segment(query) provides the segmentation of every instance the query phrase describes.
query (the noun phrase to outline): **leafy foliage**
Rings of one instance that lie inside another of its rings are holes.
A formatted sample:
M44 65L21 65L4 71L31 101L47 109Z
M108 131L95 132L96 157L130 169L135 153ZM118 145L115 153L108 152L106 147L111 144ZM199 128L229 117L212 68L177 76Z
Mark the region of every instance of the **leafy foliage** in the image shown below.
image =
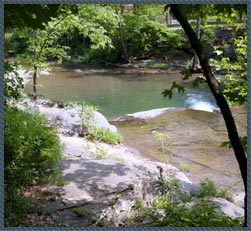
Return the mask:
M224 86L224 94L228 100L231 105L246 105L247 101L247 35L242 36L235 40L235 42L237 59L234 63L229 60L229 58L222 57L222 51L215 47L215 53L219 56L220 60L211 60L215 65L215 70L225 75L225 80L223 80Z
M94 215L94 217L97 216L97 215L90 210L92 209L87 206L79 206L73 209L73 213L75 213L78 217L91 216L93 217Z
M15 223L24 216L29 204L27 200L22 194L22 190L28 186L34 184L45 175L45 170L49 168L53 168L55 164L60 158L61 147L60 147L58 138L55 130L47 127L44 117L37 114L33 114L15 109L8 108L5 109L4 132L4 162L5 166L4 171L5 177L4 181L5 189L5 220L7 223Z
M177 179L170 177L171 178L166 178L162 175L162 171L161 168L159 168L160 172L160 174L158 178L154 183L154 186L156 190L157 190L160 196L158 199L164 197L165 197L167 201L175 201L177 197L177 195L181 196L184 200L186 200L184 194L183 196L179 188L178 183L179 182Z
M148 225L160 227L166 226L167 227L227 227L242 226L243 222L242 218L233 219L218 210L219 206L213 204L210 199L203 199L209 197L226 197L226 193L224 191L216 189L214 183L210 181L206 181L202 182L198 191L197 194L194 194L189 198L182 194L178 186L177 180L166 179L160 172L160 176L156 183L156 188L161 193L155 198L150 207L144 206L142 202L139 201L137 211L143 217L148 217L152 220ZM178 192L179 197L175 196Z
M23 80L19 75L17 71L17 64L10 64L9 62L5 62L4 65L4 102L6 107L7 103L13 99L16 100L20 98L21 96L21 91L23 88L24 87Z
M34 31L29 35L28 46L26 50L25 57L25 61L28 62L29 66L33 71L34 66L40 69L44 68L45 62L48 58L57 58L61 63L63 58L68 59L67 55L64 51L70 48L68 47L59 45L57 42L58 37L64 32L67 28L62 25L65 20L68 19L69 15L61 15L56 18L52 18L47 24L43 24L45 29L38 29Z
M84 134L82 134L84 126L86 128L87 132L87 138L93 140L109 143L107 144L116 144L121 142L122 140L122 136L118 134L113 132L110 130L106 128L100 128L96 126L95 127L94 118L94 112L98 109L95 106L86 104L87 103L82 103L77 111L79 116L81 120L80 125L80 129L79 134L80 136L84 136Z
M58 12L60 5L53 4L49 5L43 4L32 4L34 5L28 4L6 4L4 8L5 8L4 15L5 20L4 21L4 25L6 29L13 27L24 28L22 27L28 26L34 28L41 28L43 27L42 23L50 20L50 17L55 16Z
M169 159L169 155L171 148L170 141L169 143L170 137L168 135L160 132L154 131L152 131L152 133L156 139L160 142L160 148L159 146L160 154L164 160L167 165Z
M89 131L87 137L92 140L102 141L109 144L116 144L121 142L122 140L122 136L118 134L113 132L106 128L102 128L94 127L93 129Z
M164 97L169 97L167 98L171 99L173 95L173 92L176 88L179 94L180 93L182 92L183 93L185 92L185 88L179 84L178 84L175 82L173 82L171 88L169 89L165 89L162 93Z
M191 170L191 166L188 164L184 163L180 163L180 165L179 167L182 171L186 172L190 172Z
M166 201L165 198L160 198L155 201L153 205L153 210L148 214L152 219L152 225L161 227L165 226L170 227L228 227L241 226L242 224L241 219L232 219L221 212L216 212L217 206L210 204L210 202L206 200L202 200L194 205L192 208L189 208L185 205L183 205Z
M97 109L98 108L93 105L89 105L83 102L79 105L79 109L77 109L77 112L81 120L80 125L80 129L79 134L80 136L84 136L84 134L82 134L84 127L87 129L87 133L88 132L94 129L94 122L93 117L94 113Z
M228 191L226 190L217 189L215 184L214 182L207 179L201 182L200 182L198 190L196 190L196 192L192 194L192 196L197 198L212 197L219 197L227 199L227 200L232 201L233 199Z
M187 65L187 67L182 70L181 73L183 77L182 79L184 80L188 80L192 75L192 73L189 67L190 67L190 61Z
M220 60L210 60L215 64L215 68L217 72L223 73L225 77L221 82L223 82L224 88L223 92L227 99L230 105L242 105L247 106L247 93L248 95L247 86L247 35L245 35L236 39L235 39L234 43L236 47L236 51L237 59L234 63L230 62L229 58L222 57L223 52L217 47L215 47L215 53L219 56ZM245 152L247 153L247 136L243 136L245 137L240 137L240 140ZM227 141L223 141L220 146L223 147L227 147L232 148L231 142Z
M121 163L123 164L127 163L126 162L124 158L119 156L119 154L114 153L110 153L106 150L104 150L104 149L97 146L96 148L97 152L96 157L98 159L112 159L116 160Z
M242 136L244 137L239 137L240 139L240 141L244 149L245 153L247 153L247 136ZM223 141L222 143L221 141L220 147L228 147L229 149L233 147L232 146L230 142L231 141Z

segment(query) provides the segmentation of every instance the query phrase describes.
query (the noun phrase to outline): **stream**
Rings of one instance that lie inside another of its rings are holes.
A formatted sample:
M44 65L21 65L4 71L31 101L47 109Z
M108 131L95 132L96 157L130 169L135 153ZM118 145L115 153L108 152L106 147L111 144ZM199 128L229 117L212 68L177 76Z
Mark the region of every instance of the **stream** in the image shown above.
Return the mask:
M224 122L221 115L212 112L216 106L215 100L205 84L200 88L193 88L191 81L182 81L182 77L180 73L174 72L168 72L162 73L158 71L139 69L126 69L126 71L122 68L104 69L100 68L96 69L87 68L83 69L63 66L57 66L48 74L41 75L38 80L38 92L47 99L59 101L74 102L85 102L96 106L101 113L105 115L124 137L123 143L137 148L143 156L152 160L165 162L165 158L160 153L160 144L152 132L156 131L167 135L169 137L165 141L165 145L168 149L168 163L180 168L182 164L188 166L189 170L186 174L196 184L206 178L215 181L219 187L228 188L234 191L242 191L243 187L237 163L232 150L219 147L220 142L228 140ZM170 108L169 112L155 118L145 120L137 119L133 119L126 121L117 121L118 118L126 114L149 110L158 108ZM184 93L174 93L172 100L164 99L161 93L165 89L170 88L174 81L185 86L186 90ZM238 123L242 134L246 135L246 114L245 110L240 112L237 109ZM27 83L25 87L27 93L31 92L32 87L32 83Z
M61 67L55 69L47 75L41 75L38 80L38 85L37 89L38 93L43 95L47 99L60 101L85 102L96 106L101 113L105 115L107 119L114 119L125 114L159 108L172 107L179 107L199 109L208 111L212 111L215 107L215 100L206 85L199 88L193 88L191 82L181 80L182 78L181 74L176 72L164 73L135 72L134 68L128 73L123 73L123 68L103 69L85 69ZM171 100L164 98L161 92L171 87L173 81L180 83L186 87L185 93L179 93L175 92ZM33 84L29 83L26 86L26 91L31 92Z

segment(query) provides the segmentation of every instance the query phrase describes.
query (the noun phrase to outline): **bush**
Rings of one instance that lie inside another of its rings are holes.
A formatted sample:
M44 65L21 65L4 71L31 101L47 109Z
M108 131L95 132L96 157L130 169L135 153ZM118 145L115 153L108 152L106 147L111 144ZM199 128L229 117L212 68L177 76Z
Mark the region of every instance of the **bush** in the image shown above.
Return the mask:
M202 181L199 186L198 190L191 195L197 198L212 197L220 197L226 199L230 201L233 201L233 199L229 192L227 190L217 189L214 182L207 179L203 181Z
M23 80L19 75L17 71L17 64L10 64L9 62L5 62L4 65L4 103L6 107L10 100L15 100L19 99L21 96L21 91L24 87Z
M226 227L243 226L243 218L239 218L233 219L218 210L219 206L213 204L207 196L223 196L223 190L217 190L213 182L208 180L201 183L200 187L197 194L197 198L199 197L203 199L194 200L194 197L185 197L179 189L177 180L172 180L168 182L162 175L162 171L160 171L160 176L158 180L157 185L155 183L155 189L159 190L159 195L154 199L150 207L149 205L145 206L141 201L138 201L136 210L142 219L147 216L150 220L149 225L154 226L163 227L167 226L168 227ZM170 196L171 192L173 195L178 194L178 197Z
M227 227L242 226L242 219L232 219L221 212L216 211L218 206L210 204L210 202L206 200L202 200L190 208L184 204L180 204L168 201L165 197L159 198L153 203L153 209L146 213L151 217L152 221L151 225L161 227L165 226L172 227Z
M109 130L109 129L104 128L100 128L94 127L92 130L88 131L88 135L87 137L92 140L96 140L102 142L100 141L110 144L116 144L121 142L122 140L122 136Z
M27 200L23 198L22 191L28 186L37 183L39 179L43 178L46 169L51 168L60 160L60 155L61 149L58 138L54 129L47 127L45 118L35 113L33 114L16 109L7 108L5 111L4 130L4 162L5 166L4 171L5 177L4 181L5 187L5 220L7 223L19 218L21 218L28 205Z

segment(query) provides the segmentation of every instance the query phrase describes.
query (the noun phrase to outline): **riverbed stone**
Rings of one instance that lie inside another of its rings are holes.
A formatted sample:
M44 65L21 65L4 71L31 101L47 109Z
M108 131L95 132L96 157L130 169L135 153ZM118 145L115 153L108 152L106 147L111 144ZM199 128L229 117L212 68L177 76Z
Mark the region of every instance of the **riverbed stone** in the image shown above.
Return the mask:
M220 208L218 210L222 212L228 216L232 218L244 217L244 209L225 199L221 198L214 198L210 201L212 201L212 205L213 204L220 206Z
M71 136L77 135L81 133L81 134L85 134L87 132L86 130L86 126L85 126L87 122L79 116L79 110L81 110L78 106L71 108L45 107L41 105L39 105L39 112L45 115L48 119L51 124L58 127L59 131L64 134L67 134ZM118 131L114 125L110 125L107 119L100 113L96 111L93 112L92 121L93 121L92 126L100 128L110 129L113 133Z
M210 205L216 206L215 211L224 213L225 215L233 219L238 218L244 217L244 209L227 200L223 198L214 198L206 197L202 199L196 199L189 202L185 203L185 206L190 209L191 209L200 202L203 201L205 201Z
M94 126L102 128L105 128L110 130L115 133L117 132L117 128L113 125L111 125L105 117L104 115L103 115L99 112L95 111L93 115Z
M83 113L80 106L76 106L72 107L64 105L64 103L59 101L57 102L52 101L43 99L39 99L35 102L30 99L26 98L21 102L16 105L22 109L27 110L31 112L38 112L43 115L45 115L50 125L58 128L59 133L66 135L73 136L83 135L87 133L87 123L90 123L90 121L86 121L84 115L82 119L80 116L82 112ZM106 118L101 113L94 110L92 115L90 119L93 127L102 128L107 129L115 133L117 132L116 126L110 124Z
M241 193L237 193L233 195L233 200L236 205L241 207L244 208L244 204L245 192L239 192Z

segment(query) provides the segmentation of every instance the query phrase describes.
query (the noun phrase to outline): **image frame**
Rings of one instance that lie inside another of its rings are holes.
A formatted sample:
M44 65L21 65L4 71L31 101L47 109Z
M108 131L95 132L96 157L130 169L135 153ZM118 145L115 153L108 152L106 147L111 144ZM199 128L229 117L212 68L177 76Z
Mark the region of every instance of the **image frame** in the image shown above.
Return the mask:
M248 95L247 118L247 142L248 146L247 159L247 167L248 171L247 178L248 185L247 202L247 227L220 228L214 227L210 228L206 227L200 227L199 230L233 230L246 229L250 230L251 224L250 220L251 212L250 208L251 204L250 190L251 184L250 172L251 166L250 162L251 142L251 133L250 129L251 123L251 108L250 104L251 96L251 79L250 75L251 71L251 1L249 0L176 0L137 0L130 0L132 1L124 0L95 0L91 1L81 0L14 0L1 0L0 7L0 15L1 19L0 28L1 35L0 44L0 49L1 63L0 68L1 72L0 89L1 87L0 95L1 93L0 102L1 107L0 114L0 124L1 128L0 139L0 206L0 230L45 230L67 230L71 231L78 230L93 230L95 231L101 228L83 227L4 227L4 95L3 91L4 85L4 18L4 5L7 4L128 4L132 3L137 4L171 4L169 3L181 4L247 4L247 27L248 41L247 45L248 53L247 61L248 65ZM159 228L155 227L125 227L121 228L113 227L109 228L105 227L104 230L120 229L133 230L165 230L182 230L184 229L190 231L194 230L196 228L162 227Z

